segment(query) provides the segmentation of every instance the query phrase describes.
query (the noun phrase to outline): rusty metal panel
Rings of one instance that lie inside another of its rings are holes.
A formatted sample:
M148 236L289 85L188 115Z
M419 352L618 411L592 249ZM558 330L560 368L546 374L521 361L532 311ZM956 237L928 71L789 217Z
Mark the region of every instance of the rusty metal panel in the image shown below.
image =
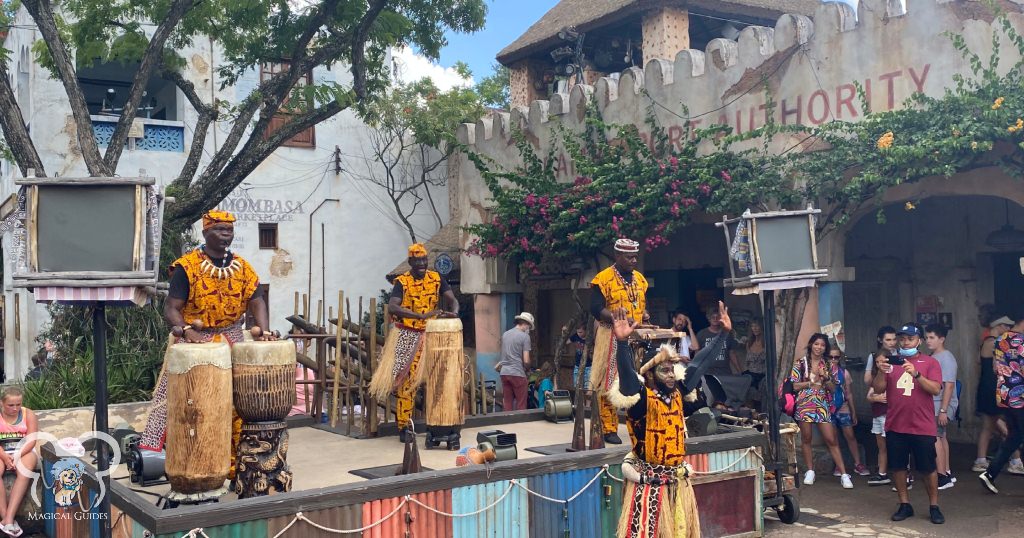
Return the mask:
M706 482L694 485L694 490L700 516L701 536L727 536L752 532L760 527L761 492L757 475L751 475L746 477Z
M529 506L525 490L512 484L510 480L452 489L452 505L454 514L466 514L466 516L455 518L453 524L453 538L526 538L529 534ZM519 479L520 483L526 484L526 479ZM472 514L481 510L480 514Z
M450 538L452 534L452 522L450 517L440 514L423 506L425 505L439 512L452 514L452 499L450 489L416 494L410 496L418 502L409 501L390 517L377 526L364 532L364 538L390 538L394 537L411 538ZM364 526L367 526L391 514L403 502L404 496L367 502L363 506L363 514Z
M608 471L600 480L601 491L600 500L601 505L600 512L601 537L606 538L616 538L616 532L623 505L623 497L624 485L622 481L621 465L617 464L608 466Z
M329 529L340 530L351 530L363 527L363 504L356 504L308 512L302 512L304 516L314 522ZM321 530L303 521L298 521L280 536L283 538L333 538L339 535ZM295 516L291 515L271 518L267 522L267 531L269 536L276 536L281 532L293 521ZM363 533L353 533L344 535L355 538L363 537Z
M533 495L529 495L530 523L530 536L565 536L565 531L569 531L568 537L593 537L601 535L601 491L599 479L591 482L602 469L592 468L535 476L528 479L528 486L531 491L558 500L565 501L582 491L571 503L557 503Z

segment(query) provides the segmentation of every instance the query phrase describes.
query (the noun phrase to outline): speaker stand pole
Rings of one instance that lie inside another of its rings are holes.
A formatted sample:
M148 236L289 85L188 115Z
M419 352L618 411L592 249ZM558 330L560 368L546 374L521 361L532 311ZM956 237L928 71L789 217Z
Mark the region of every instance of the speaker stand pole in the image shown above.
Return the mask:
M105 302L97 301L93 310L94 364L94 374L96 394L95 403L95 430L109 435L108 419L108 392L106 354L106 335ZM108 474L110 463L109 447L105 441L96 443L96 467L98 472L102 477L104 494L100 497L99 512L99 538L111 538L110 478Z

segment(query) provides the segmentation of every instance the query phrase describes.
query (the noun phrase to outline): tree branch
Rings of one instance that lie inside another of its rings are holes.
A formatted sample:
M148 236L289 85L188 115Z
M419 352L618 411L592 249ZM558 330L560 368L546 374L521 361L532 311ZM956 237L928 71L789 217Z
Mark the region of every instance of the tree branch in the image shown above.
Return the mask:
M198 95L192 82L188 81L179 73L162 66L161 76L167 80L171 81L181 90L198 114L198 120L193 133L193 139L186 162L178 176L171 184L172 188L179 191L187 188L191 182L198 168L202 155L210 125L218 116L218 111L215 104L207 106Z
M387 4L387 0L375 0L370 4L366 13L363 18L357 26L352 39L351 64L351 70L353 77L353 89L359 100L365 99L366 85L365 44L369 35L370 28Z
M209 178L205 174L169 208L165 218L165 223L172 227L182 228L192 223L199 215L215 206L222 199L232 192L255 168L284 142L306 129L324 121L351 106L351 99L346 99L343 103L336 100L330 103L305 114L295 116L292 120L282 125L264 140L259 133L252 133L243 149L223 168L220 174Z
M104 163L109 170L116 171L117 165L126 143L129 130L135 117L145 89L148 84L149 79L156 66L160 64L165 42L175 28L194 4L194 0L175 0L166 16L160 23L149 42L133 79L129 94L104 156Z
M68 48L61 37L50 5L48 0L24 0L23 4L32 16L45 41L68 98L76 128L78 141L86 166L91 176L110 176L112 172L102 158L94 135L92 123L84 96L78 81Z
M8 67L5 61L0 60L0 125L5 141L10 147L23 176L27 176L28 169L34 169L34 173L38 176L46 176L45 169L28 132L23 116L10 83Z

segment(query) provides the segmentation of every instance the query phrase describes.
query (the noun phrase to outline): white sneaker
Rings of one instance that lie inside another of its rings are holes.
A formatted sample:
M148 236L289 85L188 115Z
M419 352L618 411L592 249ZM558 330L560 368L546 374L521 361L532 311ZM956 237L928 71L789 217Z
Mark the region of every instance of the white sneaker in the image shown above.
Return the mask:
M1024 475L1024 462L1019 461L1016 463L1010 463L1007 468L1007 472L1011 474L1018 475Z
M814 470L807 470L804 476L803 483L805 485L813 485L816 476Z
M853 489L853 485L850 474L842 474L841 477L841 484L844 489Z
M989 464L987 459L976 459L972 467L972 472L982 472L987 470Z

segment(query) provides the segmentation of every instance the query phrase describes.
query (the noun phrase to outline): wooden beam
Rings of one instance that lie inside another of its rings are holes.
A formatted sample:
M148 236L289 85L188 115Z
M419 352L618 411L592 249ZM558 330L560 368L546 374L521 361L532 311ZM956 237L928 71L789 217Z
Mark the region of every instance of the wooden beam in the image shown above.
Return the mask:
M18 185L74 186L117 185L140 185L144 186L155 185L156 181L154 177L81 177L77 178L71 177L35 177L31 178L18 178L13 182Z

